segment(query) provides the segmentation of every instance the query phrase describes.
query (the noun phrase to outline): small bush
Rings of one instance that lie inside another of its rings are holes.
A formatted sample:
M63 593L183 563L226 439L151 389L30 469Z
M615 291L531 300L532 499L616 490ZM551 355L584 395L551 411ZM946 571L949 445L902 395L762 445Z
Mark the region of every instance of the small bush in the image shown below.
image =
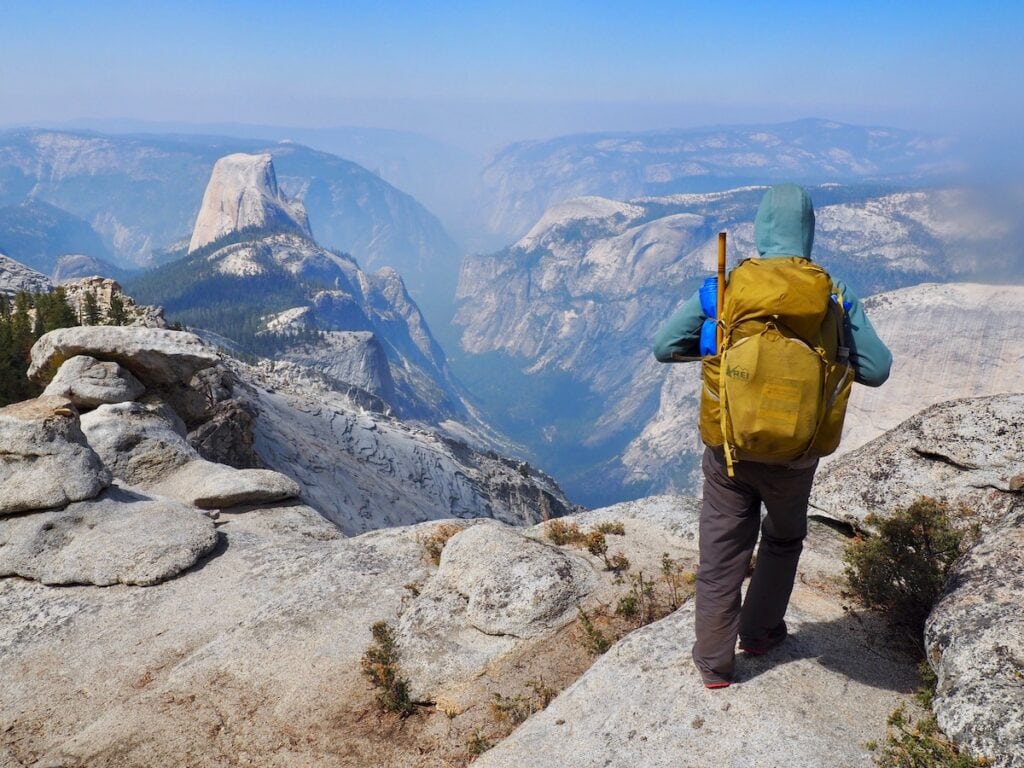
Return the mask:
M665 584L668 594L668 612L673 612L679 608L685 600L693 594L693 587L696 581L696 574L685 569L681 562L671 559L667 553L663 553L661 561L661 570L662 580Z
M624 523L617 521L610 521L601 523L595 526L595 530L606 535L613 535L624 536L625 532Z
M908 718L902 705L890 714L885 740L881 745L869 743L868 748L875 752L874 761L879 768L981 768L992 764L985 758L975 759L963 752L941 732L933 714L929 713L914 723Z
M952 528L949 508L946 503L929 498L922 498L886 518L868 514L866 522L877 529L877 535L855 539L845 550L846 575L851 589L860 600L868 606L885 612L893 623L910 631L916 643L920 643L926 619L934 603L943 590L950 568L963 551L965 534Z
M478 756L484 753L493 747L493 743L479 731L475 731L468 739L466 747L468 752L474 756Z
M450 523L444 523L433 528L429 534L419 536L417 540L424 548L428 558L431 563L436 566L440 563L441 554L446 543L456 534L463 530L460 526Z
M371 626L373 641L364 654L361 660L361 668L363 673L378 690L377 701L383 711L396 713L404 717L412 713L414 705L409 696L408 681L401 676L398 664L398 654L393 632L389 625L382 620Z
M608 569L616 574L616 576L621 576L624 572L629 570L631 565L629 560L622 553L615 553L606 562Z
M554 544L560 546L571 544L578 544L582 542L585 537L575 522L567 523L557 518L548 522L545 527L545 536Z
M490 706L492 718L499 723L507 721L514 725L518 725L526 720L529 716L546 708L558 693L552 688L545 684L543 680L531 680L526 684L531 691L531 696L504 696L499 693L493 694Z
M582 608L578 608L580 626L582 634L580 639L585 648L593 655L601 655L607 651L611 646L611 641L600 630L595 627L591 618Z

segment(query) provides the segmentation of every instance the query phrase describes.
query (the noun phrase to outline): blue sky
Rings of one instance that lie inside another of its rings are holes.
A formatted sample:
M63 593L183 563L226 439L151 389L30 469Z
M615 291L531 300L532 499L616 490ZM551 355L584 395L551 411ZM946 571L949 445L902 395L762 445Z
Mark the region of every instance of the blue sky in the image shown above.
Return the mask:
M1024 70L1024 2L905 2L673 3L455 2L22 2L9 0L0 4L0 124L116 117L197 122L227 121L312 126L351 124L416 129L454 139L475 133L498 140L571 130L661 127L728 122L774 121L809 116L920 128L973 128L1021 122L1024 106L1020 77Z

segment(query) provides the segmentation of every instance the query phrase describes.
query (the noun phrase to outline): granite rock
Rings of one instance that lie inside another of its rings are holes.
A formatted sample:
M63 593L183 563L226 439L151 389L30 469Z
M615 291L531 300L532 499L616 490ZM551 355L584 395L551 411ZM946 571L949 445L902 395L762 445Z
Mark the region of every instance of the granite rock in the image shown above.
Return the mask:
M218 543L213 521L196 509L165 500L153 500L119 489L110 489L98 498L72 504L60 511L39 512L0 519L0 576L18 576L50 585L85 584L104 586L113 584L152 585L174 577L211 552Z
M184 424L165 403L132 403L102 406L83 417L83 428L89 442L117 478L126 483L152 493L203 508L221 508L241 504L270 503L299 495L300 490L297 484L286 476L270 470L250 469L240 470L205 460L186 441Z
M111 475L87 443L80 426L78 414L70 400L55 396L45 396L0 408L0 488L0 515L57 507L96 496L111 482Z
M868 513L885 515L888 511L907 506L920 496L939 497L955 507L966 506L973 518L991 524L1000 520L1011 510L1024 506L1024 495L1013 490L1014 480L1024 469L1024 394L1010 394L950 401L929 407L878 438L820 469L811 496L812 513L862 527Z
M453 536L443 548L439 568L401 618L397 636L402 655L402 668L409 675L412 695L418 699L434 699L442 691L480 672L486 665L512 649L518 641L554 631L574 618L580 601L596 586L594 567L580 557L524 536L521 532L502 524L489 522L474 525Z
M144 393L145 388L133 375L114 362L101 362L84 354L69 359L62 364L56 375L46 388L43 394L67 397L80 409L92 408L102 404L111 404L134 400Z
M192 333L155 328L117 326L84 326L53 330L41 337L32 348L28 377L38 382L44 382L49 374L64 361L77 355L88 355L100 360L117 362L129 370L146 386L163 386L188 383L197 371L216 365L220 358L214 349L205 344Z
M975 757L987 757L996 768L1019 768L1024 765L1024 616L1020 610L1024 585L1024 507L1012 511L954 566L945 595L938 601L927 622L925 640L930 661L939 679L933 705L940 728Z

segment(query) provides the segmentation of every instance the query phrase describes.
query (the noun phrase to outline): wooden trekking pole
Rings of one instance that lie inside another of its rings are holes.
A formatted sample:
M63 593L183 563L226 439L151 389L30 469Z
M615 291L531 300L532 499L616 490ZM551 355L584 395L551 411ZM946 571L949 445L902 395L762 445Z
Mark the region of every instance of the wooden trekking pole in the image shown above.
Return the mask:
M717 322L716 353L721 354L722 350L724 324L722 315L724 304L725 278L726 266L726 232L719 232L718 239L717 289L716 318Z

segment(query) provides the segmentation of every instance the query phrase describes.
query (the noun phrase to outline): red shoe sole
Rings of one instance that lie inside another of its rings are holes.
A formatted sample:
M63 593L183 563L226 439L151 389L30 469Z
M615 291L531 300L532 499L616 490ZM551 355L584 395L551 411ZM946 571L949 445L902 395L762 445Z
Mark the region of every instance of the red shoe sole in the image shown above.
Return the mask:
M712 690L726 688L732 684L729 682L712 682L710 683L704 683L704 688Z

